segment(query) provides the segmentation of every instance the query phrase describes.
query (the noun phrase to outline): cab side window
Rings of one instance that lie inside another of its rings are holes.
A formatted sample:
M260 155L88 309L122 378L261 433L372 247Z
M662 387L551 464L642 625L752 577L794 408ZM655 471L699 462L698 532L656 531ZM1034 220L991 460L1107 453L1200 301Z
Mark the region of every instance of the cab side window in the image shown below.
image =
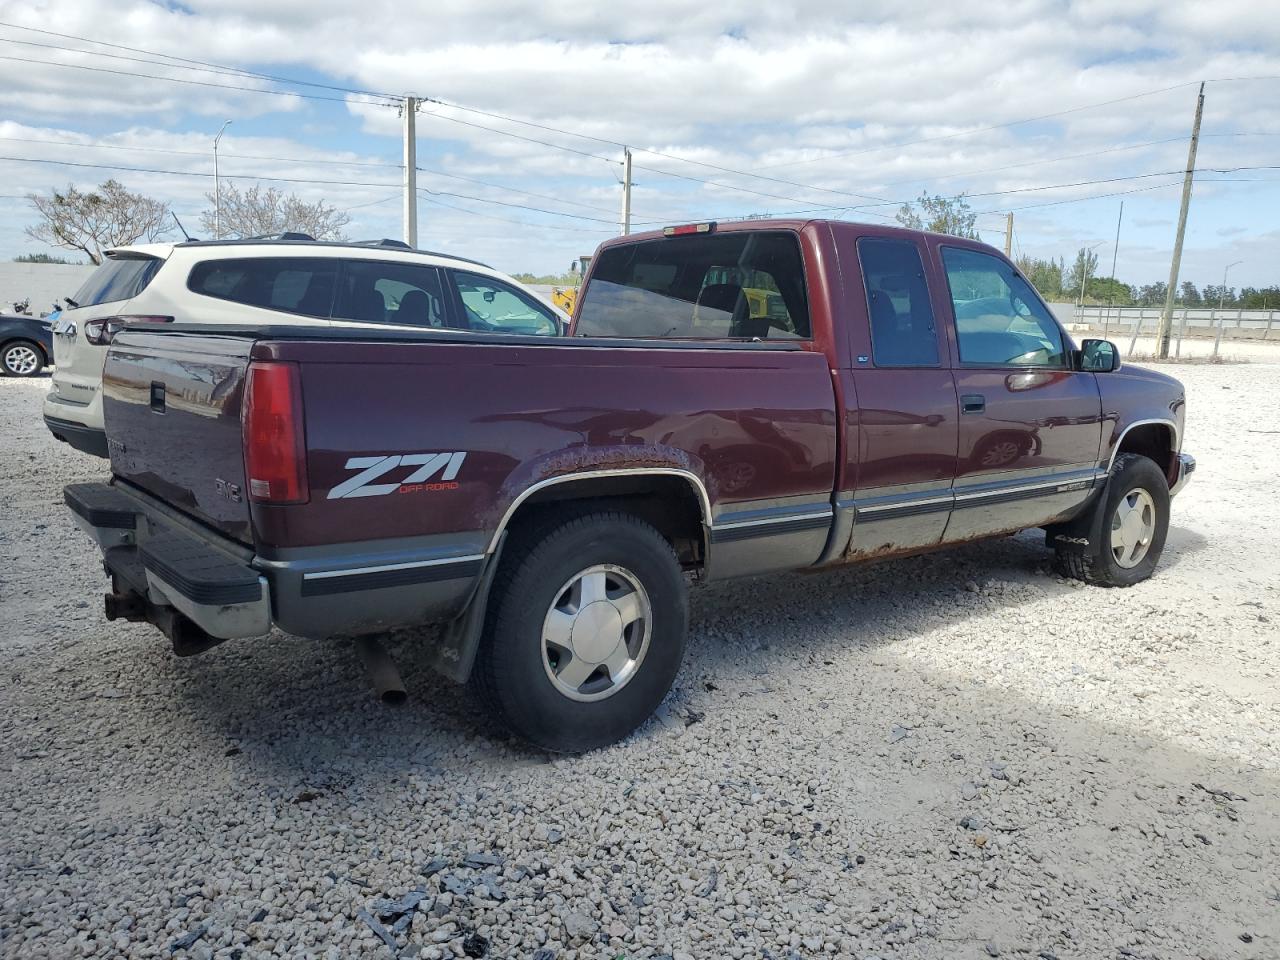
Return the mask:
M862 237L857 245L866 294L874 363L878 367L915 367L940 365L936 325L919 250L914 242Z
M960 363L974 365L1062 368L1067 364L1062 330L1027 281L1002 259L976 251L957 247L942 247L942 254L955 314Z

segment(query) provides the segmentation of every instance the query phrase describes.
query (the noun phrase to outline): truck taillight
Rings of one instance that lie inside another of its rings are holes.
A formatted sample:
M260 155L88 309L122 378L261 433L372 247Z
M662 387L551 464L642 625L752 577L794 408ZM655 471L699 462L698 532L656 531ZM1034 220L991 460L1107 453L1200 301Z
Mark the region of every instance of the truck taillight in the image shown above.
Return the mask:
M702 222L704 223L688 224L664 227L662 232L665 237L682 236L696 234L704 234L713 232L716 226L716 222Z
M242 410L245 466L249 498L254 501L277 504L304 503L309 499L305 454L305 440L298 367L292 363L254 361L249 366Z
M109 345L116 334L128 324L143 323L171 323L175 319L171 316L145 315L122 315L95 319L86 322L83 328L86 340L93 345L104 346Z

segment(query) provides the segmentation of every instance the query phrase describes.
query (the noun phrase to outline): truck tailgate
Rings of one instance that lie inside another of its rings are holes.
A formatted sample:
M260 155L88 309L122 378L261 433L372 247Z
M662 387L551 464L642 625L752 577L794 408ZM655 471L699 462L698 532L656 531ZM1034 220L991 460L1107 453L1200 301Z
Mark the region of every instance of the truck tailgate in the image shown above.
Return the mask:
M245 337L187 334L179 335L126 331L118 334L108 353L103 378L104 418L113 473L240 542L251 543L251 520L246 488L240 407L253 339Z

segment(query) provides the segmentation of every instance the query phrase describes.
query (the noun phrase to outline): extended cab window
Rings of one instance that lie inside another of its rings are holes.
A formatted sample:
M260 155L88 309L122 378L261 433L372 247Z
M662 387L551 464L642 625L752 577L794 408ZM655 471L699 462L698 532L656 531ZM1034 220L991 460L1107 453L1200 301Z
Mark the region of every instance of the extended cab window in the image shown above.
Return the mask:
M960 360L966 364L1005 366L1063 367L1066 360L1062 330L1029 284L1005 260L977 251L954 247L942 247L942 254L954 308Z
M78 307L85 307L131 299L139 294L148 284L163 261L151 256L108 256L93 272L71 298Z
M333 319L377 323L386 323L422 327L445 327L447 322L439 270L434 266L397 262L349 259L343 261L343 272L333 314Z
M459 296L468 327L473 330L513 334L555 336L561 333L561 324L552 311L532 297L494 278L464 271L450 271Z
M688 235L614 246L603 251L596 259L585 295L578 305L576 331L581 336L688 339L808 339L811 333L799 239L792 233L761 231Z
M910 241L864 238L858 241L858 251L866 295L874 362L876 366L936 366L939 362L936 326L918 246Z
M334 259L274 257L213 260L197 264L188 276L188 288L195 293L256 307L327 319L331 308L338 263Z

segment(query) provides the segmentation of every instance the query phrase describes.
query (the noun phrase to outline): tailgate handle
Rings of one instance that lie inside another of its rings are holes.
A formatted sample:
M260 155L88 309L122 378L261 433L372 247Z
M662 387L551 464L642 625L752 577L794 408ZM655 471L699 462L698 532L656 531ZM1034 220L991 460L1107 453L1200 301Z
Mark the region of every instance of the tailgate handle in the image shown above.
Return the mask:
M985 412L985 399L984 395L970 394L960 396L962 413L967 414L978 414Z
M150 407L152 411L159 413L164 413L166 408L165 393L165 383L158 381L152 381L150 387Z

